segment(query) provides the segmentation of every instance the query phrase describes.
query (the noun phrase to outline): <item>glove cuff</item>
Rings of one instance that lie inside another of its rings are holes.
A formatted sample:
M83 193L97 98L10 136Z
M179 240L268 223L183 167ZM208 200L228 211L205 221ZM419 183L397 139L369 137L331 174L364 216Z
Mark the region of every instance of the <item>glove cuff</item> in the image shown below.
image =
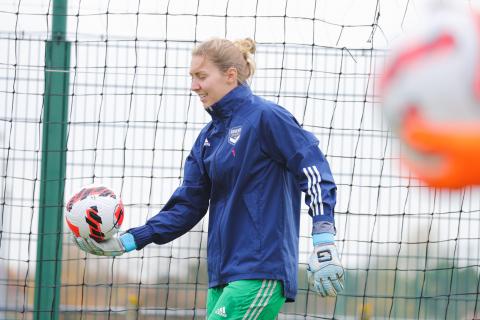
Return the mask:
M334 238L334 234L330 233L317 233L319 234L314 234L312 235L313 245L315 246L330 243L334 243L335 239Z
M137 248L133 235L129 233L126 233L120 236L120 240L125 249L125 252L128 252L133 250Z

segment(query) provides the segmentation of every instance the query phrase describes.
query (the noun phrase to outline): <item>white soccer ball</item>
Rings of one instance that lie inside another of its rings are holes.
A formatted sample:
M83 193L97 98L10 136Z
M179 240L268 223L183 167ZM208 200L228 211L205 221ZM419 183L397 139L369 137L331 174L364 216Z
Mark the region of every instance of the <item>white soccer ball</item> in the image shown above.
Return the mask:
M480 17L478 13L461 7L451 6L446 6L438 9L427 18L428 22L416 32L409 35L393 49L383 76L382 87L384 111L394 130L398 132L402 124L402 120L410 108L416 108L426 120L434 122L470 121L474 119L480 119Z
M89 238L93 239L99 242L109 239L113 235L117 233L123 221L124 215L124 207L120 198L110 189L103 186L90 185L84 187L70 198L65 207L65 216L67 224L70 230L76 237Z
M464 173L458 167L466 164L463 159L470 154L468 148L475 147L479 155L480 147L468 141L473 136L478 136L477 124L480 129L480 14L458 3L452 2L438 6L425 18L424 25L408 35L392 49L381 79L380 86L383 102L383 110L393 132L397 134L403 144L404 158L419 176L424 175L426 181L436 186L461 186L468 180L449 182ZM447 138L460 142L447 144ZM440 140L444 140L444 147L436 143ZM406 121L415 118L417 121Z

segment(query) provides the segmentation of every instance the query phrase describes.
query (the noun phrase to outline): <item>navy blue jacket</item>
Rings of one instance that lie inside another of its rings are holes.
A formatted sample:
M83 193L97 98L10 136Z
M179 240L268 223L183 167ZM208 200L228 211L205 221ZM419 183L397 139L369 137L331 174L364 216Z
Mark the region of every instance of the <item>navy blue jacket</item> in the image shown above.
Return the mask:
M209 288L243 279L274 279L283 281L285 295L288 301L294 300L297 290L298 255L301 191L306 192L305 199L314 223L314 232L334 232L334 208L336 200L336 187L328 164L318 146L318 140L310 133L302 129L293 116L282 107L252 94L249 86L243 85L235 88L211 107L212 121L206 125L200 133L185 163L183 183L176 190L162 210L143 226L128 230L134 237L138 250L152 242L159 244L167 243L184 234L197 224L209 209L208 250L208 266Z

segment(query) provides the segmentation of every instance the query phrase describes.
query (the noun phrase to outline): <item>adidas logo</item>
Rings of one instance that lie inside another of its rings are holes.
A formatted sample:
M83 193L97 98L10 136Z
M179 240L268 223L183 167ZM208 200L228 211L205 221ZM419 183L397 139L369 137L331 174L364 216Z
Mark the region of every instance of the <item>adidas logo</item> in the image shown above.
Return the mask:
M226 318L227 316L226 311L224 306L222 307L221 307L216 310L215 311L214 313L222 317Z

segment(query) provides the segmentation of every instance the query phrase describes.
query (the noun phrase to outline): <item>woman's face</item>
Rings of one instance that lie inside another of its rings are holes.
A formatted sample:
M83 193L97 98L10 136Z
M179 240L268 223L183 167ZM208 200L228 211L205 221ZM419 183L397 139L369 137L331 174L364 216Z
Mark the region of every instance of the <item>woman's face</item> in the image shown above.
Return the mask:
M230 68L224 73L207 58L203 56L198 56L194 55L192 58L190 70L191 79L191 90L199 96L202 103L205 108L212 106L234 88L237 86L237 72L235 68Z

